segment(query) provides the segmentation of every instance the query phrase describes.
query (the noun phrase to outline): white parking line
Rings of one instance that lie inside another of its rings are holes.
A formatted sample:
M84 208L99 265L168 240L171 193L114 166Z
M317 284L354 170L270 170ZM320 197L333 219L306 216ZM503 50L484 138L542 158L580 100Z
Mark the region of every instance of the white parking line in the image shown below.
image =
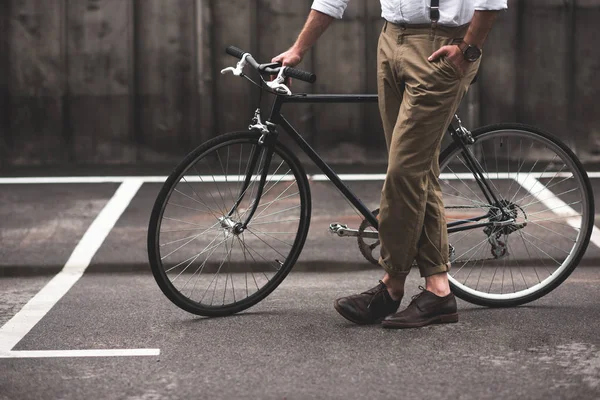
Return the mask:
M13 351L2 353L0 353L0 358L69 358L92 357L121 357L144 356L156 356L160 355L160 349L100 349L98 350L53 350L31 351Z
M105 355L159 355L159 349L121 350L65 351L28 351L24 352L12 350L70 289L82 276L99 248L144 182L140 179L132 178L123 181L113 196L92 223L76 247L61 271L41 290L10 320L0 328L0 358L29 357L82 357Z
M565 217L568 224L577 230L581 225L582 219L576 211L552 192L548 189L535 178L525 174L520 174L516 179L516 181L533 196L555 214L561 217ZM594 224L590 240L593 244L600 248L600 231Z
M10 177L0 178L0 184L89 184L112 183L121 183L132 179L141 181L144 183L162 183L166 181L167 176L112 176L98 177L91 176L89 177ZM194 176L190 175L185 177L188 182L201 183L210 183L239 182L243 180L245 176L237 175L222 175ZM385 181L385 174L340 174L339 176L342 181ZM473 173L447 173L440 176L441 179L450 180L474 180ZM544 173L530 173L530 176L536 179L558 177L556 178L573 176L567 172L556 173L554 172L546 172ZM501 173L497 174L493 174L488 178L493 180L502 179L517 179L519 174L515 173ZM321 174L308 175L309 180L316 181L327 181L330 179L326 175ZM268 178L278 180L280 177L282 181L294 179L292 175L269 175ZM589 178L600 178L600 172L588 172Z

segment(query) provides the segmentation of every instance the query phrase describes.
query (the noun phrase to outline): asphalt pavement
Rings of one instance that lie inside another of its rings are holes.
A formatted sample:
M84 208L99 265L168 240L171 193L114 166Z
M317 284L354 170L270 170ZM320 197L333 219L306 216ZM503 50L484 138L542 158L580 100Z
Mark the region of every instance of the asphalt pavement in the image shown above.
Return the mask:
M119 399L201 398L212 399L261 398L269 399L346 398L515 399L594 399L600 395L600 320L598 316L600 268L586 268L577 271L566 283L550 295L530 305L512 309L486 309L459 302L461 322L453 325L428 327L420 330L388 331L377 326L365 327L354 326L339 316L332 307L333 298L368 288L379 275L375 272L318 273L294 272L271 296L248 311L231 317L216 319L195 317L177 309L163 297L150 275L87 274L18 345L15 350L138 348L160 348L160 356L138 357L8 359L1 360L0 398L11 399L61 398L66 399L100 398ZM2 293L21 298L21 302L43 282L43 278L3 278ZM404 305L416 291L418 280L413 274Z
M487 309L459 301L460 323L402 331L386 331L377 326L361 327L352 325L338 315L332 307L335 298L374 286L382 273L362 259L354 239L330 236L327 228L332 221L357 226L361 220L328 182L312 182L313 215L309 239L293 272L274 293L253 308L232 317L213 319L196 317L177 308L161 294L149 270L146 251L146 234L150 210L161 184L143 183L97 250L83 276L53 304L8 352L0 360L0 399L91 398L128 399L199 398L213 399L258 398L280 399L331 398L434 398L495 399L600 398L600 262L600 249L592 243L581 265L563 285L542 299L525 306L508 309ZM5 327L61 271L101 210L108 204L120 184L113 183L0 184L0 327ZM381 181L349 182L368 207L377 208ZM421 282L416 271L410 275L403 306L407 305ZM100 352L112 349L149 349L148 355L132 356ZM593 180L596 195L600 189L600 180ZM37 305L47 306L42 298Z

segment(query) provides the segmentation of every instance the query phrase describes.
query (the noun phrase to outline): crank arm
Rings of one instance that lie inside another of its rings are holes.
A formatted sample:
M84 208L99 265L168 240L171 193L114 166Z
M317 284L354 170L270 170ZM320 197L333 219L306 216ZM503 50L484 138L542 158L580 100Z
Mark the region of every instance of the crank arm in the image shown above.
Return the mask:
M365 231L361 233L357 230L353 229L349 229L347 225L336 223L334 223L329 226L330 233L335 234L341 237L356 237L360 236L365 238L374 239L378 239L379 237L378 232L369 231Z

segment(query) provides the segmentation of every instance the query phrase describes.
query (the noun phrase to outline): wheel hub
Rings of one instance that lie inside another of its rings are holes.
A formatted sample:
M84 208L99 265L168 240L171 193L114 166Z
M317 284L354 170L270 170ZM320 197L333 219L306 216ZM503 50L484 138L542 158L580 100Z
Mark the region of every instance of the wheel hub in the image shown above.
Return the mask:
M507 200L501 200L492 207L491 208L488 214L489 220L493 222L500 222L513 221L513 222L501 227L496 227L490 226L485 228L484 231L489 237L493 234L502 235L508 235L515 232L520 229L524 228L526 226L526 222L519 223L517 222L520 217L524 220L526 220L526 215L523 209L516 204Z
M239 235L240 234L244 231L243 224L239 222L236 222L229 217L228 216L224 216L224 217L219 218L220 226L226 231L231 233L235 235Z
M513 221L501 227L495 226L489 226L484 229L484 233L488 236L488 240L491 245L491 254L496 259L501 258L507 255L508 251L506 243L499 239L505 235L509 235L523 228L527 225L526 220L526 215L523 209L516 204L507 200L502 200L489 210L488 219L493 222L502 222ZM523 222L518 222L518 218L522 218Z

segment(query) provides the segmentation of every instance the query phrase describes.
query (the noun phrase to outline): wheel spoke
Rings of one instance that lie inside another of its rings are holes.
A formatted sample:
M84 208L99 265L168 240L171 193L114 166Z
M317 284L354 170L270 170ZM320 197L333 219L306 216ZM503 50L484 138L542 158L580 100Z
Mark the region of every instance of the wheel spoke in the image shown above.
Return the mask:
M292 207L277 211L277 212L272 213L259 217L254 218L254 220L262 219L268 217L282 213L296 209L298 209L302 206L298 205Z
M210 213L215 217L218 218L218 212L217 212L210 208L210 207L200 200L200 198L195 194L198 198L198 200L197 200L190 196L184 193L177 189L174 189L174 191L191 200L205 206Z
M295 218L297 219L288 219L280 220L266 221L262 221L258 223L252 221L251 224L251 226L262 225L272 224L276 223L287 222L295 222L300 220L300 218Z
M278 238L266 232L261 231L255 228L252 229L248 228L253 234L256 234L257 233L265 235L272 238L277 241L286 245L290 247L293 247L293 245Z
M257 262L256 261L243 241L240 240L238 236L236 238L240 244L243 249L245 262L249 267L251 271L252 276L258 292L260 289L256 280L252 267L252 263L249 263L246 257L246 252L253 260L255 264ZM248 292L247 279L246 281L246 289L247 295L248 297Z
M452 174L453 173L458 179L475 197L475 198L479 201L475 203L482 204L486 204L481 199L478 194L473 191L470 187L470 186L465 183L463 179L459 177L456 172L454 172L452 168L448 167L448 168ZM464 162L459 156L458 158L463 165L468 169L468 168ZM463 192L458 192L461 193Z

